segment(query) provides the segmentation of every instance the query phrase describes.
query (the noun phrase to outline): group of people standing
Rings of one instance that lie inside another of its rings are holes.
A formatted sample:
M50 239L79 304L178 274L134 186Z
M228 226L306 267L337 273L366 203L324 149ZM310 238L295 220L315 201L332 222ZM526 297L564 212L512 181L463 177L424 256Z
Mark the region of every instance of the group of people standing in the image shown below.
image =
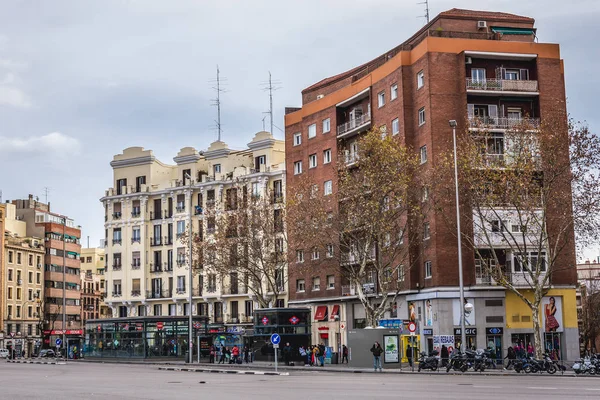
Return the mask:
M242 351L236 344L230 349L222 345L213 345L210 349L209 358L209 362L212 363L218 362L218 364L233 364L237 363L241 364L243 362L247 363L251 363L252 359L250 350L248 346L244 346ZM239 357L243 355L243 359Z
M322 342L321 344L309 346L305 348L302 346L298 349L301 356L306 358L305 366L319 366L324 367L325 351L325 346Z

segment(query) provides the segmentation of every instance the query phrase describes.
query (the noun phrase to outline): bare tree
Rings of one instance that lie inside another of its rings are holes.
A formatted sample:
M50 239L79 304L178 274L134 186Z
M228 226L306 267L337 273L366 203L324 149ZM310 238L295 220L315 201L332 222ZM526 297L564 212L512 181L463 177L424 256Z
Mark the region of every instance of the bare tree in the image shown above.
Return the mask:
M287 290L287 261L286 207L282 191L262 190L253 194L250 180L238 180L232 185L226 188L223 204L209 203L207 209L203 211L206 227L206 237L194 234L193 253L196 274L205 271L204 289L213 292L220 283L223 292L230 294L241 294L246 292L252 295L261 308L273 307ZM187 243L187 237L181 240Z
M530 120L514 124L503 134L490 131L486 125L477 126L476 132L468 131L460 136L458 161L462 201L466 202L460 217L464 221L463 238L474 253L477 283L498 284L518 296L531 311L534 330L534 344L537 357L541 357L543 351L540 322L542 300L551 287L553 279L575 281L575 231L581 243L587 243L599 227L597 216L600 209L600 141L584 126L571 124L567 127L566 121L558 116L546 119L539 125L532 125ZM454 180L448 175L448 186L437 194L440 199L439 211L446 215L444 204L454 190ZM555 319L546 316L546 331L557 329ZM452 171L453 156L448 156L445 171ZM548 313L554 316L551 304Z
M377 129L373 129L358 139L358 152L340 159L335 170L337 189L320 193L320 187L308 178L300 185L294 198L290 200L290 229L297 233L291 236L300 239L291 245L296 252L310 253L312 267L320 268L321 263L335 266L344 281L348 283L364 307L368 326L375 327L384 313L392 307L403 289L405 278L412 265L419 262L418 251L408 245L423 235L423 219L429 204L424 175L416 173L420 163L418 154L402 145L396 137L385 136Z
M580 333L583 342L584 348L587 351L597 352L598 348L596 347L597 341L600 337L600 282L597 278L584 281L580 286L581 296L581 308L579 318L581 320Z

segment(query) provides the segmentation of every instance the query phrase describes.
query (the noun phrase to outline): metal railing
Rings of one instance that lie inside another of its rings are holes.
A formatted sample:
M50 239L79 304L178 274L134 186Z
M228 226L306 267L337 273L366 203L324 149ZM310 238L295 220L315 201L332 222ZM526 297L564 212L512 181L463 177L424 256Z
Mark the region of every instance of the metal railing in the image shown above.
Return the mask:
M538 92L538 81L532 80L512 80L491 78L481 79L466 78L466 88L470 90L502 91L532 92Z
M132 262L131 266L133 270L136 270L141 268L141 264L139 259L137 259L137 262Z
M371 117L370 113L365 113L359 117L355 118L337 126L337 135L339 136L344 134L357 128L367 124L371 122Z
M156 291L158 290L149 290L147 291L146 292L146 298L153 299L171 298L171 292L168 290Z
M521 118L499 117L479 117L471 116L469 119L469 124L471 128L481 128L504 129L509 129L519 127L523 127L525 128L530 127L535 129L539 128L540 122L540 118Z

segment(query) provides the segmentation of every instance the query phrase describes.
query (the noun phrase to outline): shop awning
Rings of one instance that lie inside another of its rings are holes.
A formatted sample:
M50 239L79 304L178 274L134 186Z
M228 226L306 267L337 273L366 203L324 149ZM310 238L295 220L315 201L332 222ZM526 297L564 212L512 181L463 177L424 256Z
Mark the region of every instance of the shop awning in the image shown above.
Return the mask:
M337 319L336 317L340 318L339 317L339 313L340 307L339 305L334 305L332 311L330 319L332 320L336 320Z
M502 27L493 27L491 28L492 32L497 33L515 35L532 35L536 32L532 29L526 28L503 27Z
M326 306L318 306L315 313L315 316L314 320L317 321L323 321L327 319L328 307Z

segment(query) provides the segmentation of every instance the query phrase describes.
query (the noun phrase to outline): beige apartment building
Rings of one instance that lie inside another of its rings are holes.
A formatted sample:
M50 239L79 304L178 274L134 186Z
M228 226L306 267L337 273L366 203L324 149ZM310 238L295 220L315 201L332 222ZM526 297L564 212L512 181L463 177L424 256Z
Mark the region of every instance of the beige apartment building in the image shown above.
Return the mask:
M112 310L112 318L144 317L157 321L158 330L167 330L166 321L179 319L182 325L189 312L188 302L189 290L193 295L192 315L207 317L211 328L218 332L242 333L253 324L253 310L258 304L241 277L233 290L231 281L226 285L211 273L210 263L205 257L202 270L189 285L187 249L181 238L187 233L188 221L191 217L193 231L208 241L216 228L203 211L210 207L225 211L227 190L243 182L245 194L258 195L270 193L280 202L285 192L285 164L284 141L276 140L269 132L258 132L245 150L231 150L225 142L215 141L204 152L185 146L174 158L175 165L167 165L156 159L152 151L137 147L128 148L113 158L114 185L101 200L105 208L107 306ZM283 294L275 306L287 306L287 284ZM240 200L243 193L236 192Z
M2 324L0 340L0 348L6 348L20 355L24 350L26 358L38 352L42 344L40 309L43 296L43 262L45 251L43 238L26 236L26 223L16 216L16 207L11 204L3 204L0 210L1 218L0 226L2 230L1 265L1 281L0 316Z
M81 269L81 317L83 325L88 319L109 318L109 310L104 301L106 294L105 269L105 252L104 248L82 248L80 257Z

